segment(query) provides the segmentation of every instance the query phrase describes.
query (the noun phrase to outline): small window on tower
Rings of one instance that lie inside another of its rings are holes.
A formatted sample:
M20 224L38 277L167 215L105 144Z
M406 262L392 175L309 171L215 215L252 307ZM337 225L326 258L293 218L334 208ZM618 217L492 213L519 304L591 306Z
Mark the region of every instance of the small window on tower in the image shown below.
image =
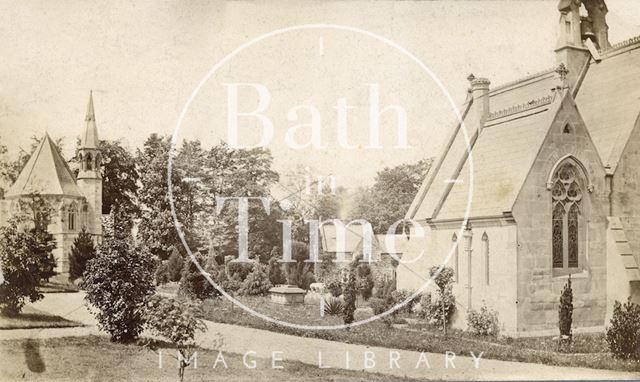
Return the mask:
M88 154L86 157L86 169L88 170L92 170L92 158L91 154Z
M573 130L569 124L566 124L563 130L564 135L565 134L570 134L574 131Z

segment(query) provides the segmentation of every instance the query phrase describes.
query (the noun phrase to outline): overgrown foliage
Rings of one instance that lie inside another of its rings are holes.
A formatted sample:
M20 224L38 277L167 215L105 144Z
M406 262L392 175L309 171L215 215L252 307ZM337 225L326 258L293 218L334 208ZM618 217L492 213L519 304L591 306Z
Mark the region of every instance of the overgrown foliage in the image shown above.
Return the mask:
M99 247L95 258L88 261L81 287L87 291L85 298L91 306L91 311L96 317L99 328L107 332L114 342L130 342L136 339L143 329L144 320L143 313L145 299L154 293L155 287L153 283L154 261L150 253L143 248L134 246L131 240L114 237L106 237Z
M640 360L640 305L633 303L630 298L623 306L619 301L615 301L613 315L611 319L610 324L606 331L606 340L610 350L615 357L626 359L631 359Z

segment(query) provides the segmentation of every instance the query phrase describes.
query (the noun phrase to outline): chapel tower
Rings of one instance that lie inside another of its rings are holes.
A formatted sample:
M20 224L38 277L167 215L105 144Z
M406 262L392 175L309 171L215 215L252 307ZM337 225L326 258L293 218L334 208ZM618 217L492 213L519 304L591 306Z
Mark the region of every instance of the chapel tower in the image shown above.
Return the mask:
M102 232L101 218L102 212L102 179L100 169L102 158L99 148L99 141L94 109L92 93L90 94L85 121L85 126L81 134L79 150L78 154L80 163L80 167L77 179L77 184L86 199L87 203L83 207L84 224L88 232L96 236L101 236Z

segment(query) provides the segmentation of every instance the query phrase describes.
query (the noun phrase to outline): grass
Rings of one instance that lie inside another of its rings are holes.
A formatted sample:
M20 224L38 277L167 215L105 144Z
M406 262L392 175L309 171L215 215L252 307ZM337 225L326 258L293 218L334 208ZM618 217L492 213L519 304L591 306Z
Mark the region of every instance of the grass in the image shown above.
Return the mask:
M18 316L12 317L0 316L0 330L21 329L52 328L74 327L81 326L81 324L73 321L68 320L58 316L50 315L29 306L25 306L22 311Z
M159 355L139 345L124 345L112 343L105 337L99 336L0 341L0 381L15 381L19 380L42 381L60 380L71 381L120 381L127 380L160 382L178 380L177 361L168 356L172 349L163 350L163 367L159 369ZM283 360L284 369L271 369L271 359L256 359L256 369L248 369L244 366L241 355L222 353L229 369L225 369L221 363L213 369L218 352L213 350L198 349L198 368L188 368L185 372L185 381L276 381L280 382L295 381L383 381L389 378L376 374L334 369L324 369L296 362Z
M501 338L479 337L463 331L452 330L446 337L439 331L426 325L410 325L406 328L388 327L379 320L346 330L303 330L291 328L269 322L250 314L226 300L208 300L203 303L202 317L211 321L245 326L305 337L311 337L341 342L400 349L440 353L451 351L461 355L468 355L472 351L476 354L484 352L483 358L561 366L582 367L626 371L640 371L640 362L617 359L608 354L603 334L585 335L575 335L573 353L556 352L556 342L550 338ZM283 306L271 303L267 297L239 297L242 303L265 315L292 323L311 325L333 325L343 323L339 316L320 317L319 307L314 305ZM370 310L358 309L356 313L356 320L371 315Z

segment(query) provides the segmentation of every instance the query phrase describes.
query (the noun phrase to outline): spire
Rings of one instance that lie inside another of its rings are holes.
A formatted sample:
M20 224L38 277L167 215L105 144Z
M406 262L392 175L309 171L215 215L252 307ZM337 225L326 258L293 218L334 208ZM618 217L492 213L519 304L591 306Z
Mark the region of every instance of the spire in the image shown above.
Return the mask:
M96 123L95 119L95 115L93 102L92 91L90 91L90 95L85 119L86 125L84 130L81 136L81 143L80 148L89 149L97 149L99 146L99 141Z

